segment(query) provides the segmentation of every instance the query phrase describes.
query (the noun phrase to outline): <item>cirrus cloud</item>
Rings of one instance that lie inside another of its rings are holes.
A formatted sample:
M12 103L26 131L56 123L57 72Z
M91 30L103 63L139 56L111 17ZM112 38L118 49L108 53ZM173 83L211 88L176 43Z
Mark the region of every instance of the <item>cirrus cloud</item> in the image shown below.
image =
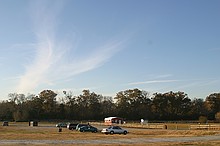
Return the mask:
M32 46L34 50L33 56L29 57L29 62L25 64L25 73L21 76L17 91L24 93L33 91L42 84L51 85L55 84L56 81L61 80L72 78L76 75L96 68L101 66L123 47L125 40L117 39L113 39L104 44L98 44L96 48L90 48L91 52L81 55L77 54L72 50L76 50L79 48L72 47L74 40L70 41L64 39L62 40L58 39L58 35L57 27L59 23L58 18L64 4L61 4L61 1L55 1L52 5L46 2L42 1L37 1L37 3L33 4L32 8L31 18L32 16L34 35L35 33L37 42Z

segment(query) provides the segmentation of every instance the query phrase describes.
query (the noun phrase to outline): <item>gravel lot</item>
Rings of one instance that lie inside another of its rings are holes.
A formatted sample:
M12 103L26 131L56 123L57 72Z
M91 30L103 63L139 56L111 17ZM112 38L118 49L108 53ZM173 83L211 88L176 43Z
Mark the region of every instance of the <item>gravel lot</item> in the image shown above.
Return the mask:
M144 145L151 144L155 145L159 145L162 143L166 144L179 143L185 143L204 142L208 143L211 141L218 141L220 145L220 136L219 131L217 134L213 135L196 136L192 135L184 135L165 136L167 135L157 136L161 133L168 130L149 130L148 135L146 135L146 129L126 128L130 133L127 135L104 135L100 133L93 134L87 133L80 133L75 131L71 131L67 129L63 129L63 132L59 133L58 134L57 129L53 126L46 126L32 127L20 125L20 126L15 125L10 127L1 129L0 134L1 134L0 139L0 145L12 146L31 145L89 145ZM25 133L27 135L35 136L37 134L43 137L37 138L32 139L24 137ZM1 137L5 135L8 131L9 135L15 138ZM177 134L173 132L179 132L174 130L171 130L167 132ZM48 136L48 134L53 136L47 138L44 136ZM80 139L74 138L78 135ZM190 132L188 131L184 131L180 133L186 132ZM99 129L103 128L101 125ZM71 136L73 138L67 138ZM89 138L85 137L89 135ZM65 136L61 138L60 136ZM3 131L1 130L5 130L5 132ZM152 135L152 131L154 135Z
M211 136L207 136L191 137L187 137L163 138L130 138L132 139L123 138L115 140L113 139L108 139L90 140L0 140L0 145L9 145L13 144L26 145L38 145L53 144L51 145L58 144L81 144L79 145L95 144L136 144L150 143L173 142L190 142L207 141L211 141L220 140L220 135L215 135Z

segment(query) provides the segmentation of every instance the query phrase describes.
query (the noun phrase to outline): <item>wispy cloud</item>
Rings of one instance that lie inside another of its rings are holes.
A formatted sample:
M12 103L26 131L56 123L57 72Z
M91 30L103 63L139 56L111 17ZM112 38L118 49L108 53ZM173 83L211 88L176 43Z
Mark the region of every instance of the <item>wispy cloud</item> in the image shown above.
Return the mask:
M167 83L181 81L179 80L149 80L151 81L138 82L134 82L126 84L129 85L134 85L147 84L161 83Z
M189 90L196 88L204 88L205 90L205 87L209 87L211 85L218 84L219 82L219 80L217 79L213 79L209 78L211 79L197 79L185 80L181 80L181 84L175 85L176 86L172 87L172 90L187 90L191 89Z
M155 78L166 78L174 76L171 74L165 74L161 75L155 76Z
M94 69L101 66L107 61L116 53L122 48L123 48L124 40L115 39L108 42L107 43L96 48L91 48L91 54L84 54L84 56L80 56L77 54L72 54L74 50L79 48L73 48L74 44L72 44L67 40L62 40L58 39L57 35L59 35L57 31L58 17L64 5L61 0L60 2L59 0L49 4L42 1L37 1L37 4L33 4L32 11L32 18L34 26L34 33L36 34L37 42L34 47L34 56L32 56L33 60L29 62L25 65L26 71L21 77L21 79L17 89L18 92L31 92L37 87L43 84L49 85L53 85L55 81L60 80L65 80L74 76L75 75Z
M3 81L16 80L20 79L22 77L19 76L15 77L17 76L13 77L10 77L2 79Z
M128 83L125 85L135 85L148 84L163 83L168 83L180 81L180 80L169 79L174 75L170 74L162 74L160 75L150 75L149 78L151 78L146 81L134 82Z
M214 51L220 51L220 48L215 47L217 48L212 48L209 50Z

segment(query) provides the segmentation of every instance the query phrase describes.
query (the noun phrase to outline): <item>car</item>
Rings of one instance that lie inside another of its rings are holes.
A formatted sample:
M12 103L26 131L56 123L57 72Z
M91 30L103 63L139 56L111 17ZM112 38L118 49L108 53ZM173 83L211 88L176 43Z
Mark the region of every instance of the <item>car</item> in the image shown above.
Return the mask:
M67 126L68 129L71 130L75 130L77 125L79 124L77 123L69 123Z
M55 127L67 128L67 123L59 123L55 125L57 126Z
M78 124L75 129L78 131L80 127L84 126L88 126L90 124Z
M9 122L8 121L4 121L2 125L3 126L9 126Z
M95 127L88 125L87 126L83 126L78 129L78 131L83 132L91 132L95 133L98 132L98 129Z
M107 134L123 134L125 135L129 132L127 130L120 128L122 127L116 126L110 126L109 128L105 128L100 132Z

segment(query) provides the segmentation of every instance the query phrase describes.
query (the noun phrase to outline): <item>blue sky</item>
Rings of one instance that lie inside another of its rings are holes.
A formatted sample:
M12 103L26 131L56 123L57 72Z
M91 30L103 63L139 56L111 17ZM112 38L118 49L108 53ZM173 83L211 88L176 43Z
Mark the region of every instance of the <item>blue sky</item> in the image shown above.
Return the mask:
M0 0L0 17L1 21L0 26L0 66L1 70L0 75L0 99L7 99L9 93L37 94L45 89L50 89L59 93L64 90L71 91L76 95L81 94L82 89L88 89L93 92L107 96L114 96L117 92L129 89L138 88L153 93L157 92L182 91L188 94L190 98L204 98L210 94L215 92L219 92L220 82L219 71L220 55L220 0L214 0L101 0L21 0L17 1L11 0Z

